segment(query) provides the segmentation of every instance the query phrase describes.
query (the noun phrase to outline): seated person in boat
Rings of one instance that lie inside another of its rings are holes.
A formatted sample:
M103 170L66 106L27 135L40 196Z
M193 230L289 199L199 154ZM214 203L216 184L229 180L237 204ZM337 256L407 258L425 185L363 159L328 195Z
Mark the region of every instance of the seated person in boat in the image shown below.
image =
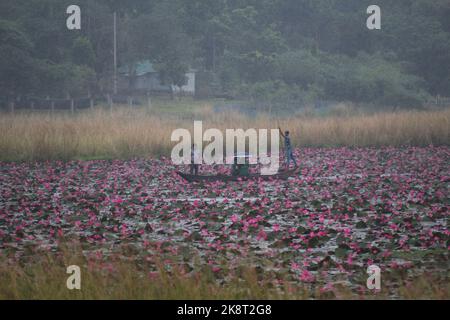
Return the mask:
M191 157L190 172L191 176L193 174L198 175L199 168L199 164L197 164L196 165L195 160L198 159L198 152L195 144L193 144L191 150Z
M236 155L234 158L234 162L232 166L232 175L235 176L248 176L249 174L249 162L248 160L249 156L247 155ZM245 158L245 163L243 164L239 164L238 161L239 158Z

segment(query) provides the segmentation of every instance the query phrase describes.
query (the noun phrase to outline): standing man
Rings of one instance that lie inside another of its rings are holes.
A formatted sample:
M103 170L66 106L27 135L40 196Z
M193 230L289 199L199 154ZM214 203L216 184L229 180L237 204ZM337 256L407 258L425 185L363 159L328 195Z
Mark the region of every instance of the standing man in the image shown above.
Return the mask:
M297 164L295 159L293 156L292 148L291 144L290 133L289 131L282 132L281 128L279 128L280 133L281 135L284 139L285 157L285 162L288 170L289 168L291 159L292 160L296 168L297 166Z

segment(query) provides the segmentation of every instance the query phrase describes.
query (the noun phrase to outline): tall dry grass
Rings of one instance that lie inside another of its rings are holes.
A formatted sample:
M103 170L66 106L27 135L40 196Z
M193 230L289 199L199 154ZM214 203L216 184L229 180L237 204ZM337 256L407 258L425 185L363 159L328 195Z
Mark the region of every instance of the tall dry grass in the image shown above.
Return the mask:
M414 111L377 113L368 115L360 114L352 116L351 114L322 117L299 115L279 119L275 116L263 115L252 117L237 113L214 113L211 106L203 105L189 113L168 113L137 109L119 108L112 111L100 108L73 115L40 113L0 114L0 161L11 161L57 159L128 158L150 156L169 155L173 144L170 140L171 132L177 128L185 128L192 131L194 120L203 120L203 128L217 128L223 130L227 128L264 128L268 129L280 126L291 131L293 143L297 146L314 146L321 147L344 146L395 146L412 145L416 146L435 145L446 145L450 143L449 132L450 109L435 111Z

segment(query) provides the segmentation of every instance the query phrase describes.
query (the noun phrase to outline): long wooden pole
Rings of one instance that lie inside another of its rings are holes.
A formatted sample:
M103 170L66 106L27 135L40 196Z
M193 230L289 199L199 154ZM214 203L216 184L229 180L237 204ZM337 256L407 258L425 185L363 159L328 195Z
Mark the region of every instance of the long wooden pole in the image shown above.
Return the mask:
M113 15L114 25L114 87L113 89L114 95L117 95L117 14L115 10Z

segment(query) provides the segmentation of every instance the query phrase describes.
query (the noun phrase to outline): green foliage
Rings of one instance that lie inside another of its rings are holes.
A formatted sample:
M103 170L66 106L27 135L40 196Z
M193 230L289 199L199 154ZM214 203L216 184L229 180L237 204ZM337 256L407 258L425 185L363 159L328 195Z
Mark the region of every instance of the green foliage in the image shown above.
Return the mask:
M77 37L74 41L72 48L72 60L74 64L90 67L94 67L96 59L94 49L89 39L85 37Z
M64 93L96 89L111 81L113 73L113 43L112 14L116 10L118 17L118 51L119 65L127 66L131 72L139 61L150 60L166 82L178 85L185 84L185 73L190 67L209 74L213 74L215 93L247 99L282 103L289 101L299 104L313 102L317 99L360 102L397 106L419 106L431 95L449 96L450 86L450 3L445 0L381 0L377 3L382 9L382 30L370 31L366 28L366 9L372 2L365 0L243 0L235 1L127 0L79 0L77 4L82 8L82 30L69 32L65 27L65 9L72 3L68 0L17 0L0 3L0 72L0 92L4 95ZM64 80L64 73L72 79ZM38 79L50 79L46 83ZM110 91L104 85L102 91Z
M421 105L428 97L426 93L421 90L423 83L420 78L405 72L399 63L388 61L378 54L372 55L362 54L353 59L344 56L334 56L327 59L329 64L327 74L328 76L325 81L325 95L338 100L361 102L371 102L384 105L407 106L415 107Z
M429 95L422 89L424 85L422 80L416 76L406 73L401 64L385 58L379 54L370 55L366 54L360 54L353 58L343 55L334 55L322 52L315 53L307 50L299 50L287 52L278 56L274 63L274 71L272 75L273 80L257 82L252 85L246 85L240 94L248 93L255 100L290 103L310 104L319 99L331 99L337 101L349 101L385 105L418 107L428 99Z
M161 3L153 8L152 12L138 16L132 15L126 15L124 18L124 24L121 29L121 51L120 60L123 65L127 65L132 72L135 68L137 63L143 60L149 60L155 64L155 68L159 71L163 81L169 84L174 84L180 86L186 84L185 74L189 68L190 61L192 61L191 44L190 40L184 32L180 23L180 18L171 4Z
M320 78L322 75L321 68L323 68L319 57L312 54L312 52L307 50L300 50L298 51L289 51L278 56L276 62L276 76L284 80L288 84L296 84L306 88L310 85L324 82Z
M76 65L71 63L59 64L51 64L44 62L39 65L40 72L44 85L41 89L41 93L54 97L55 96L64 96L69 95L77 97L85 95L90 89L94 88L96 76L94 71L89 67L82 65Z
M32 44L27 36L15 23L4 20L0 20L0 95L12 96L23 91L32 90L34 83L34 72L33 57L31 56Z

